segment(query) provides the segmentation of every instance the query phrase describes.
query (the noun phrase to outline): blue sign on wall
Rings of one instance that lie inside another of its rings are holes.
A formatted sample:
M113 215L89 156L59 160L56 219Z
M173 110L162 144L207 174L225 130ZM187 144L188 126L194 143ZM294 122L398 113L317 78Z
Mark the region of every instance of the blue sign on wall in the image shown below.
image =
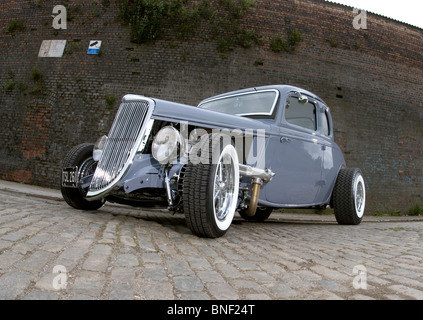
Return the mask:
M87 54L98 54L100 53L101 45L102 41L98 40L91 40L89 46Z

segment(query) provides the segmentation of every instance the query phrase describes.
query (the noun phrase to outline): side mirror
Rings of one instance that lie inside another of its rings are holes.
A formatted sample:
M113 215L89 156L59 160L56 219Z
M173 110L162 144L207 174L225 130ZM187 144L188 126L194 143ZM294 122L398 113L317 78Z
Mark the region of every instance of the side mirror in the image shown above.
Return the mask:
M308 103L308 98L306 96L302 95L298 98L298 102L301 104L303 104L303 105Z
M304 105L308 103L308 97L304 95L297 91L296 93L295 91L295 97L297 97L299 103Z

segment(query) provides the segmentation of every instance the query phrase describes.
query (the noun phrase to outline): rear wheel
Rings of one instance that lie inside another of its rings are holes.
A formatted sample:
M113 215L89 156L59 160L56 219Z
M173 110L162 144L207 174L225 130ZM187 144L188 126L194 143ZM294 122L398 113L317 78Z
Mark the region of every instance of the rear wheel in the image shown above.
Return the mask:
M342 168L339 173L335 185L333 193L333 203L336 220L339 224L346 225L357 225L361 223L364 214L366 197L365 184L361 171L356 168Z
M202 150L207 150L211 151L207 158L203 156L199 164L188 163L186 169L183 186L184 211L187 224L193 233L198 236L203 237L214 238L223 236L227 231L231 225L237 205L239 189L239 166L237 154L235 149L230 142L225 144L225 139L223 139L223 145L220 144L220 137L217 135L209 135L210 138L198 143L209 143L211 148L202 148ZM215 152L214 156L211 152Z
M96 168L97 164L92 157L94 144L84 143L71 149L66 156L63 162L63 168L72 167L78 167L78 181L87 176L93 174ZM81 187L76 188L62 187L61 188L61 192L64 199L69 205L77 209L86 210L95 210L103 206L105 202L104 199L92 201L86 200L86 196L87 190L82 189Z

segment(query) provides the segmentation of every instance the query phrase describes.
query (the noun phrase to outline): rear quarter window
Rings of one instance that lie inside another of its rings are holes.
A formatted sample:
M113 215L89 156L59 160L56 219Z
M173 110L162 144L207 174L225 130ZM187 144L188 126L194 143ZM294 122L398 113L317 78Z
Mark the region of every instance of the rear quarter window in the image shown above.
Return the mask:
M330 136L330 128L329 119L327 111L326 111L322 113L321 113L322 133L323 135Z
M294 97L288 97L285 108L285 120L290 124L294 125L314 131L318 130L317 129L316 112L316 107L313 103L309 102L303 104L299 103L298 99Z

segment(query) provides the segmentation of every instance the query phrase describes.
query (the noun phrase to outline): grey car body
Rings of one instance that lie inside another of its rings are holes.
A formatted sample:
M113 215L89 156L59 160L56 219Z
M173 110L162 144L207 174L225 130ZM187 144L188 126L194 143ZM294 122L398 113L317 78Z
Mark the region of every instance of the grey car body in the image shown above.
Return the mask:
M342 224L360 224L364 212L365 196L365 184L359 169L348 170L341 150L334 140L332 118L329 108L323 100L313 93L297 87L282 85L274 85L234 91L202 100L197 107L136 95L128 95L124 97L108 137L103 139L101 147L85 144L86 154L82 160L75 160L83 147L70 152L64 162L62 177L62 192L65 199L72 206L79 209L95 209L107 201L143 207L167 207L172 212L183 212L193 233L200 236L213 237L222 236L228 229L233 217L233 212L228 216L226 210L237 210L246 220L265 220L273 208L298 208L330 205L335 208L337 220ZM205 144L204 137L208 136L207 143L222 135L229 137L229 146L217 165L191 163L190 155L194 155L194 149ZM174 157L164 156L163 161L153 152L168 145L173 146L168 139L175 139ZM101 156L94 160L89 156L93 149L99 151ZM192 186L207 175L198 186ZM231 220L219 228L225 219Z

